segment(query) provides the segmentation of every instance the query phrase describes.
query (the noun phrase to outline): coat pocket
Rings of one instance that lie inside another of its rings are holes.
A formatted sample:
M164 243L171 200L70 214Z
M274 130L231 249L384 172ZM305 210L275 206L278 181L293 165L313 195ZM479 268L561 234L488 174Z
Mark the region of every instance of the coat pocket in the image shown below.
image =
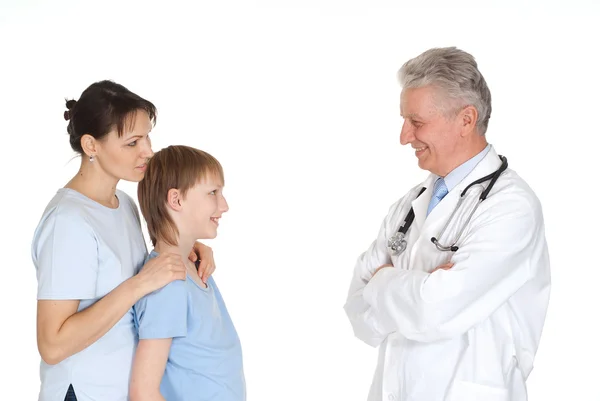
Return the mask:
M464 381L458 381L453 384L446 400L447 401L512 401L508 389L484 385L476 383Z

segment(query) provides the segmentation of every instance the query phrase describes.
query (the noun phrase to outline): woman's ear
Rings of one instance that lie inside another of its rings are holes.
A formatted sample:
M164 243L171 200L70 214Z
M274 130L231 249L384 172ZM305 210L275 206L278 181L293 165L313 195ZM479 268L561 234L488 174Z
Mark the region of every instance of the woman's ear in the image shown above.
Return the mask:
M170 188L168 192L167 197L167 204L171 209L176 211L180 211L182 207L181 202L181 194L179 190L174 188Z
M86 134L81 137L80 142L81 147L84 152L88 157L92 156L96 156L97 152L97 143L96 139L92 136L88 134Z

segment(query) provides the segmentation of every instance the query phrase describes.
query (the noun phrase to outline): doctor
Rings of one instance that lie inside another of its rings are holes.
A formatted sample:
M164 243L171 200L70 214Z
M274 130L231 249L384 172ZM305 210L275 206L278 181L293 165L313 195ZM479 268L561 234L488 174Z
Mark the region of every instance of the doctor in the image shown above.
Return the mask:
M399 141L414 148L419 167L431 173L427 179L413 188L390 208L376 239L358 259L344 308L358 338L379 350L379 358L368 401L523 401L527 399L526 380L531 371L543 328L550 292L550 268L541 206L533 191L507 164L487 141L485 135L491 112L491 95L472 55L455 48L430 49L404 64L398 74L402 87L400 111L404 120Z

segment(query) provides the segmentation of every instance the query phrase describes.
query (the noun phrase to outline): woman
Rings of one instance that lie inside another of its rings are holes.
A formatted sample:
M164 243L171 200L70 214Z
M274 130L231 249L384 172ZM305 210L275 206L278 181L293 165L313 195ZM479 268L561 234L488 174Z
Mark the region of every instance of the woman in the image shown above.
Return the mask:
M32 244L32 258L37 270L38 286L37 323L37 342L42 361L40 370L41 386L39 401L73 400L84 401L127 400L131 366L136 344L132 307L139 299L173 281L186 279L185 266L180 254L165 253L143 265L147 252L136 205L130 197L115 187L120 179L137 182L143 178L147 161L152 155L149 134L155 122L156 110L153 104L114 82L102 81L93 84L84 91L78 101L68 100L66 116L71 147L82 156L81 166L77 174L50 201L35 232ZM211 249L196 242L195 250L200 254L202 279L205 283L214 268Z

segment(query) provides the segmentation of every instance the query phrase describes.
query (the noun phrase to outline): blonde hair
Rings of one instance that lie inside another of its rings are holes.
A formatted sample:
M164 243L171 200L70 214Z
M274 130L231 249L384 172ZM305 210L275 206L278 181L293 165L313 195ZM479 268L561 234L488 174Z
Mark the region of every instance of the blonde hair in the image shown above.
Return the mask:
M213 177L224 183L224 176L222 167L218 160L206 152L188 146L179 145L166 147L154 154L147 164L147 169L144 177L138 185L138 199L143 216L147 223L148 231L154 247L158 240L163 241L170 245L176 246L179 232L167 209L167 198L169 189L178 189L184 198L189 189L201 181Z

